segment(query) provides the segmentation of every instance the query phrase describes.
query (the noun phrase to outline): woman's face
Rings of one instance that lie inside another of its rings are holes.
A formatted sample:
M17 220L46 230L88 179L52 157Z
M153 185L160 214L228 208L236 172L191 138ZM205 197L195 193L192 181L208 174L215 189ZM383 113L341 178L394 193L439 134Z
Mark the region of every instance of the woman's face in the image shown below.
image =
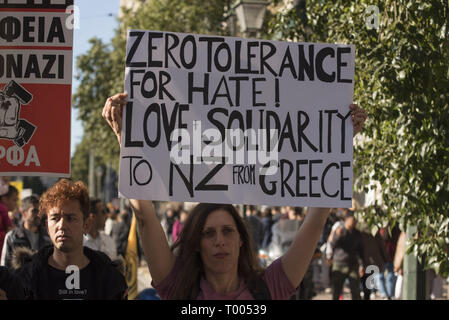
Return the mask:
M230 213L222 209L211 212L208 216L202 232L202 236L200 244L200 253L204 267L206 272L210 272L216 274L220 274L232 272L237 273L240 248L242 244L241 238L234 220Z

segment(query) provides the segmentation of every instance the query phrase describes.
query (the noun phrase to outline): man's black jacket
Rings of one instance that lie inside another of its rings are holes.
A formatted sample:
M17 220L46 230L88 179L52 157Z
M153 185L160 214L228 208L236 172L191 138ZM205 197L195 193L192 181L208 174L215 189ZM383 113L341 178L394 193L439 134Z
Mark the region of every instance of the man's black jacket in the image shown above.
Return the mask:
M107 300L123 298L127 291L127 285L124 276L118 271L116 267L107 255L99 251L92 250L83 246L84 253L90 261L89 263L93 265L95 282L93 286L95 289L95 299L102 299ZM49 279L47 271L48 260L53 251L53 246L47 246L40 250L33 256L31 261L27 263L15 272L21 278L24 285L28 290L32 292L32 299L51 299L51 293L46 290L48 283L53 279Z
M5 266L8 268L12 268L13 253L16 248L27 248L31 249L31 244L27 236L23 223L20 226L12 230L10 234L6 237ZM46 246L51 245L51 241L49 237L45 231L39 229L38 234L38 249L41 249Z

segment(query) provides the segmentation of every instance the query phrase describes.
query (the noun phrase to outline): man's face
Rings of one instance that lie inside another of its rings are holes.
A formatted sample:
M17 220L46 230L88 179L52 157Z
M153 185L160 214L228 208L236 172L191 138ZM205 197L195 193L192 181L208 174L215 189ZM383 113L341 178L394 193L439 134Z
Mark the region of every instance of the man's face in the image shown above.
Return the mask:
M38 204L36 204L32 206L27 210L23 212L23 217L26 222L27 220L28 225L31 226L39 226L39 225L41 221L39 214Z
M4 203L5 205L8 209L8 211L15 211L16 207L17 209L18 193L14 192L8 197L4 197Z
M291 220L295 220L296 218L296 216L294 208L290 207L288 211L288 218Z
M55 248L66 253L72 252L83 246L83 235L87 230L87 221L84 220L79 201L77 200L70 200L64 202L59 206L51 208L48 212L47 226L49 235Z
M170 218L174 216L174 212L173 209L169 209L166 211L167 217L169 217Z
M105 223L107 216L105 212L104 211L104 205L102 202L98 202L95 206L95 210L96 214L94 215L95 217L95 223L97 230L101 230L104 229Z
M354 230L357 224L355 217L351 216L352 217L347 217L345 220L345 228L350 231Z

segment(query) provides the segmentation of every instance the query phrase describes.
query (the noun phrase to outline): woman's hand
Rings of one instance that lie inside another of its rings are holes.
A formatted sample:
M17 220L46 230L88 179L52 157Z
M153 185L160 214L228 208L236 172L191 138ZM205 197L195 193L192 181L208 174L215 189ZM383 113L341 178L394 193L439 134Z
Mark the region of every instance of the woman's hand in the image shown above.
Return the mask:
M127 93L120 93L108 98L105 103L102 113L103 118L106 120L114 132L117 138L120 145L121 145L122 118L123 109L126 103L127 97L128 97Z
M367 119L367 115L364 109L360 108L357 104L351 104L350 107L351 112L351 116L353 123L354 131L353 136L354 136L359 132L360 132L366 119Z

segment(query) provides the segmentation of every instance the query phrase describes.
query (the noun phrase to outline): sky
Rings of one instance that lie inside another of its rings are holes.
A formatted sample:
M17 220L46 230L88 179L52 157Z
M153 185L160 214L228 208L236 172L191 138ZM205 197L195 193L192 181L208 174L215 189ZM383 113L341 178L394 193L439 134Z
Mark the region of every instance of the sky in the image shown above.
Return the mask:
M75 4L79 9L79 14L80 20L79 29L74 29L73 58L73 67L72 94L75 92L80 82L75 79L77 73L76 68L76 58L81 54L85 53L90 49L88 40L94 37L98 37L107 43L111 40L114 35L114 30L118 27L117 17L119 10L119 0L75 0ZM71 155L73 155L77 144L81 141L83 134L83 128L81 123L77 118L78 114L77 110L72 108L71 137Z

